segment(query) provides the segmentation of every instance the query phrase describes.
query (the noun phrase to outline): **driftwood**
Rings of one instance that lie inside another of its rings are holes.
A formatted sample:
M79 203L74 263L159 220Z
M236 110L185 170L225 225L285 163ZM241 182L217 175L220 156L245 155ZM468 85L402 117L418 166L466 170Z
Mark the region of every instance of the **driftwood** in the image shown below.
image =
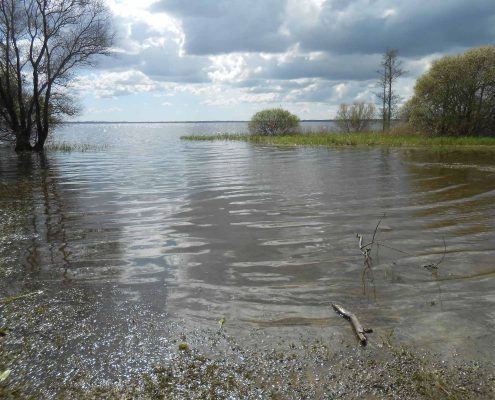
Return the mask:
M366 339L365 333L371 333L373 329L365 329L354 314L350 312L345 309L340 305L333 303L332 306L335 311L341 316L348 320L351 324L362 346L366 346L367 342L367 337Z

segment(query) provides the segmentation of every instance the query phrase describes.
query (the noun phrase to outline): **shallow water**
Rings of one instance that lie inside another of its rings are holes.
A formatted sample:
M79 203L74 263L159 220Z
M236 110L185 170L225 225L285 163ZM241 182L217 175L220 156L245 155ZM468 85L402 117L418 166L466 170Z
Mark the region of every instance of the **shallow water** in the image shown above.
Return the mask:
M0 263L3 269L0 297L42 289L46 300L55 299L60 309L71 308L64 326L75 337L61 350L48 349L37 356L42 364L50 362L54 370L75 361L70 357L84 358L87 368L112 368L136 358L164 357L170 340L162 324L176 321L189 327L217 328L219 318L226 317L225 329L239 337L256 328L275 336L319 335L336 341L353 339L346 321L336 316L329 306L333 302L342 303L376 331L372 339L379 344L381 335L393 335L395 340L451 356L458 353L467 358L495 361L491 335L495 328L495 159L491 153L373 148L313 148L260 146L238 142L190 142L180 140L180 135L245 131L245 124L92 124L63 126L57 133L58 139L74 143L95 143L109 145L105 151L18 156L6 148L0 148ZM382 245L374 246L372 270L363 272L363 255L359 252L357 232L369 242L381 217L376 238ZM429 264L438 264L436 269L423 268Z

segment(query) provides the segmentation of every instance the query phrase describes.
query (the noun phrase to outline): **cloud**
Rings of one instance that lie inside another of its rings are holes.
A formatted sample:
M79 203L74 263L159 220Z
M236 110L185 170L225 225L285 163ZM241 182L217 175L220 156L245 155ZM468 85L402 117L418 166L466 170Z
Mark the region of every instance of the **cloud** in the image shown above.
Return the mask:
M139 65L135 67L152 78L160 81L193 83L204 82L208 81L207 70L210 64L208 60L202 57L183 55L180 54L178 45L174 41L166 40L144 47L139 54Z
M216 0L208 3L202 0L162 0L152 6L152 11L163 12L172 15L180 20L185 37L184 47L187 53L198 55L210 55L225 54L233 52L283 52L290 45L290 37L281 29L285 19L287 0Z
M298 52L291 54L277 55L265 61L259 60L261 68L259 75L267 78L278 79L319 78L334 80L367 80L376 77L376 70L381 60L381 56L376 54L366 55L349 54L343 55L336 55L331 53L319 52L312 52L308 53Z
M366 54L381 53L388 47L398 48L401 54L407 56L423 56L432 52L447 51L454 48L475 46L493 42L495 38L495 9L493 0L474 0L467 2L463 0L436 1L422 0L413 1L407 0L386 1L354 0L349 1L335 0L327 0L312 18L300 10L302 6L289 7L290 12L286 22L294 39L299 41L303 49L314 51L326 51L338 54Z
M416 78L427 70L434 60L448 53L460 52L469 47L495 42L495 8L492 0L448 0L438 1L416 0L217 0L213 1L195 0L107 0L113 12L117 37L115 57L99 59L98 69L80 76L73 86L82 93L90 93L99 98L116 98L145 93L162 96L195 97L198 104L208 107L242 107L249 109L266 106L296 107L307 110L310 105L319 110L334 109L340 103L358 100L375 101L377 73L384 50L388 47L397 48L407 74L397 82L397 90L403 98L411 95ZM175 99L171 104L177 106Z
M136 93L151 92L162 89L159 84L151 79L142 72L134 70L119 72L110 72L94 73L80 76L71 84L71 88L83 94L88 93L93 93L96 97L103 98L114 98L120 96L136 94Z
M116 52L112 56L100 58L98 64L99 70L119 72L132 70L141 72L151 79L160 81L192 83L208 81L207 70L210 64L209 58L188 55L182 53L181 48L183 39L180 31L163 29L158 30L142 20L132 20L125 23L121 20Z

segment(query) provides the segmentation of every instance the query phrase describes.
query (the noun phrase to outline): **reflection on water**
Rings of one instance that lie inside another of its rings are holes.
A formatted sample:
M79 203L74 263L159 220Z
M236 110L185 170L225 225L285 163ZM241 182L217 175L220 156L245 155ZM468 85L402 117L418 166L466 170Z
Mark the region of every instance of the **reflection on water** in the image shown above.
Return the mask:
M226 316L228 328L240 334L247 328L257 327L270 330L311 328L322 335L334 335L346 326L330 311L329 304L335 300L363 313L368 323L379 330L395 329L396 338L446 352L454 349L479 358L489 339L486 333L494 329L495 179L495 161L491 155L373 148L335 149L279 148L230 142L201 143L180 141L180 134L243 131L244 125L135 124L131 125L67 125L58 134L67 141L102 142L109 145L108 151L91 153L53 153L43 156L18 157L6 149L0 149L0 217L2 226L0 255L5 279L2 289L4 295L42 286L56 293L73 288L83 290L87 299L96 305L86 318L94 318L100 328L94 340L111 328L114 348L125 339L117 322L127 313L145 309L156 318L180 319L193 326L215 326L220 316ZM363 261L355 234L363 233L369 240L379 218L385 214L377 237L384 244L374 256L373 271L376 299L362 294L361 279ZM422 266L436 262L446 254L434 275ZM495 359L495 355L484 352L483 357Z

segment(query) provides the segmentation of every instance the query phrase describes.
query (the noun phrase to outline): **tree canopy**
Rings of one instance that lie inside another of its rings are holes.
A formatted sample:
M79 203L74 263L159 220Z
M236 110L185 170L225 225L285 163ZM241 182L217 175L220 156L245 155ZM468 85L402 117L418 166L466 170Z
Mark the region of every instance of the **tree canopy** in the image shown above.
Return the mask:
M336 121L341 131L349 133L352 132L361 132L369 129L371 120L372 120L376 112L374 104L361 102L355 102L352 104L345 104L347 103L340 104L336 117Z
M17 151L34 150L41 151L53 124L65 116L74 114L76 110L67 86L73 76L74 69L78 67L92 65L95 55L108 54L112 41L112 36L109 12L102 0L1 0L0 5L0 139L9 139L15 142Z
M495 135L495 46L485 46L469 50L463 54L444 57L434 63L429 71L418 80L414 89L414 96L404 105L404 113L412 125L419 130L432 134L443 135Z
M251 134L272 136L288 134L294 131L299 125L299 118L295 115L284 109L277 108L275 109L266 109L254 114L249 123L249 130Z

